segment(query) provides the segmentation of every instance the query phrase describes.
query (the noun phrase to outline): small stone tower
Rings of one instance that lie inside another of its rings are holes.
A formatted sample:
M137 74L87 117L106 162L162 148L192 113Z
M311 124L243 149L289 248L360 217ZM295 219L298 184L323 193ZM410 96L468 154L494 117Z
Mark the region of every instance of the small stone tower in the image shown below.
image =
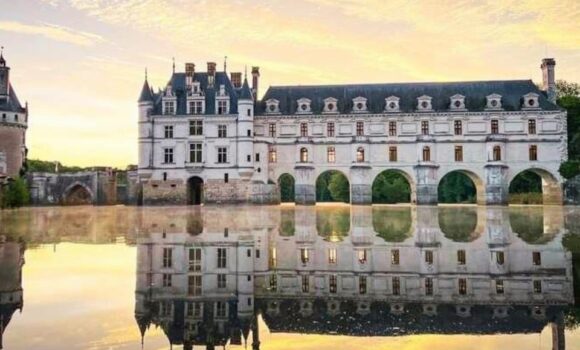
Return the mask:
M147 72L140 96L138 100L138 105L139 117L138 121L139 125L138 129L139 135L139 161L138 166L139 170L151 169L153 166L153 144L154 140L153 135L153 125L150 117L154 106L153 93L148 83L147 76Z
M246 77L245 77L238 100L238 122L237 126L238 146L239 172L241 179L248 180L252 177L254 170L254 162L253 133L254 127L253 123L254 111L254 98Z
M557 91L556 90L555 69L556 61L552 58L543 58L541 65L543 79L542 86L542 90L546 91L548 99L551 103L556 103L556 95Z
M10 70L3 56L3 52L0 52L0 153L4 153L6 160L6 174L11 177L16 177L24 171L27 151L26 144L26 134L28 118L28 106L22 107L10 82Z

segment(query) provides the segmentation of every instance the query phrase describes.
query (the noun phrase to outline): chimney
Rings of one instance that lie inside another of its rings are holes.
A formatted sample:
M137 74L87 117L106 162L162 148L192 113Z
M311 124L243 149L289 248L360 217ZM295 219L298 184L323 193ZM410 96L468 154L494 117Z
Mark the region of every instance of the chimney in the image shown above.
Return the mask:
M258 91L258 84L260 75L259 71L259 67L255 66L252 68L251 74L252 72L252 89L255 99L257 99Z
M207 62L207 72L209 76L214 76L216 71L216 63L214 62Z
M195 71L195 64L193 63L186 63L185 65L186 85L188 89L191 88L193 82L193 78Z
M543 79L542 89L547 92L548 100L553 103L556 103L556 92L555 69L556 61L552 58L543 58L541 66L542 71Z
M232 72L231 75L231 81L234 88L240 88L242 85L242 73L240 72Z

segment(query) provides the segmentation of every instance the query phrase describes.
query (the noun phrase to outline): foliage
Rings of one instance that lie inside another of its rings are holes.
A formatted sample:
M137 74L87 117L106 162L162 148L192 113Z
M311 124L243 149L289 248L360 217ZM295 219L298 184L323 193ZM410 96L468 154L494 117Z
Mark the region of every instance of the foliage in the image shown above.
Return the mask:
M335 237L342 237L347 236L350 230L350 208L326 208L327 210L322 209L316 211L316 223L318 235L326 238Z
M570 160L564 162L560 165L559 172L564 178L569 179L570 179L580 174L580 161L576 160Z
M458 171L454 171L443 177L438 186L438 201L441 203L475 203L476 199L476 190L475 185L471 179L466 175Z
M279 185L281 197L281 202L295 202L295 181L293 177L289 174L282 174L279 179Z
M558 99L569 96L575 96L580 97L580 84L571 82L568 82L564 80L557 80L556 82L557 96Z
M531 171L523 171L517 175L511 182L509 188L509 193L542 193L542 181L541 177L537 174Z
M408 182L403 175L400 174L393 171L384 171L377 176L372 186L372 203L385 203L389 204L398 203L406 203L410 202L410 196L411 190Z
M372 218L373 228L378 234L378 236L388 242L402 242L413 234L411 233L412 221L411 208L389 208L373 207L372 212Z
M316 181L316 202L344 202L346 203L350 202L350 185L345 175L337 171L326 171L319 176Z
M283 209L281 210L280 225L280 235L284 237L293 236L295 233L295 212L294 208L289 209L291 210Z
M511 204L525 204L523 205L532 204L543 204L543 194L541 193L534 193L530 192L532 193L511 193L509 194L508 203Z
M21 178L17 178L10 182L3 190L2 199L2 203L0 205L3 208L14 208L23 206L29 204L30 200L29 192L25 180Z
M73 166L66 166L57 161L53 162L54 161L48 161L33 159L29 159L26 161L27 165L27 172L48 172L52 173L57 172L61 173L76 172L82 171L88 169L83 167Z
M456 242L470 242L478 237L476 232L477 224L477 210L474 208L439 208L438 219L441 230L446 237Z

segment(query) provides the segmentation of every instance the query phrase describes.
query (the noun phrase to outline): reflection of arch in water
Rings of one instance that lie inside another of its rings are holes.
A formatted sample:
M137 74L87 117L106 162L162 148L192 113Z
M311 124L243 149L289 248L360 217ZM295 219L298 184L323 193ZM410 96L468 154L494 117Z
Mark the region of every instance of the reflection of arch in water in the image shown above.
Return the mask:
M413 235L414 227L412 208L408 207L372 207L372 221L373 229L377 234L381 238L388 242L402 242Z
M553 240L557 233L558 232L547 232L544 222L544 212L542 207L530 207L524 208L520 207L516 208L509 208L509 217L511 230L522 240L529 244L544 244Z
M197 176L192 176L194 177L189 178L187 182L188 194L188 205L200 205L203 200L203 179Z
M445 237L455 242L471 242L480 237L484 230L485 220L482 216L483 213L478 213L478 208L468 208L448 207L450 208L441 207L438 211L438 220L440 228Z
M341 202L350 203L350 182L347 176L342 172L338 170L326 170L319 174L316 180L315 186L316 196L316 202ZM331 193L332 186L334 186L334 197Z
M296 231L295 208L291 207L289 208L281 207L280 214L280 220L279 235L285 237L295 236Z
M295 202L295 179L291 174L287 173L282 173L277 181L280 193L280 202Z
M386 169L379 173L375 178L372 184L372 203L386 203L390 204L399 203L416 203L416 187L412 177L403 170L395 169Z
M454 170L447 173L441 178L438 184L438 201L441 203L463 203L467 202L476 203L480 205L485 205L486 203L485 187L482 179L475 173L471 171L462 169L460 170ZM452 194L446 191L446 183L452 179L452 176L457 176L462 175L469 179L475 191L475 198L466 198L470 196L470 190L464 188L466 186L458 186L458 189L462 191L462 193Z
M561 205L563 202L562 187L557 177L547 170L539 168L529 168L515 174L509 181L509 190L510 196L517 191L514 188L514 180L523 176L527 173L531 173L534 174L541 179L541 184L537 184L541 186L542 198L542 203L548 205Z
M186 228L188 233L191 235L198 235L202 233L203 233L204 224L203 217L201 212L202 211L197 209L191 211L186 214L187 216Z
M88 205L93 204L94 196L93 191L84 184L79 182L75 182L68 187L64 192L62 201L64 205Z
M326 240L335 241L341 241L345 237L349 235L351 227L351 222L350 207L331 208L323 207L318 207L316 210L316 226L318 235L325 238Z

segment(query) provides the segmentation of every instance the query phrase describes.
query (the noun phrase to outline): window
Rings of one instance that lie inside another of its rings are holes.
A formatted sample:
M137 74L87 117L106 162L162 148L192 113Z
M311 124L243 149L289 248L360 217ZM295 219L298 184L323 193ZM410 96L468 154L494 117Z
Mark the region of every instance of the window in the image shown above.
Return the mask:
M330 275L329 278L329 289L330 293L336 293L337 291L337 276L335 275Z
M462 135L462 121L460 120L455 120L454 123L454 134L457 135Z
M463 160L463 147L461 146L455 146L455 161L458 162L462 162Z
M425 291L426 295L433 295L433 282L432 278L428 277L426 278L425 279Z
M357 254L358 256L359 265L360 264L365 264L367 261L367 251L363 249L364 250L359 250Z
M203 112L203 101L189 101L189 113L192 114L202 114Z
M465 250L458 250L457 253L457 259L458 265L465 265L466 263L466 254Z
M366 294L367 290L367 277L365 276L360 276L359 279L359 293L362 294Z
M301 262L304 264L308 263L309 261L309 250L305 248L301 248L300 251Z
M203 135L203 121L201 120L191 120L189 123L189 134L192 136L199 136Z
M276 124L274 123L270 123L269 126L269 136L272 137L276 137Z
M226 248L217 248L217 268L226 268L227 258L226 254L227 254Z
M224 274L218 274L217 277L217 287L218 289L222 289L226 288L226 275Z
M228 113L228 104L227 100L220 100L219 99L218 104L217 114L223 115Z
M309 291L309 276L307 275L303 275L302 278L302 292L304 293L308 293Z
M270 248L269 265L270 268L275 268L277 265L277 250L275 247L271 247L273 248ZM257 250L256 255L257 258L259 258L259 250Z
M491 134L498 134L499 132L499 123L497 119L492 119L491 122Z
M501 147L499 146L494 146L493 149L493 161L501 161Z
M495 285L496 283L496 294L504 294L504 285L503 280L496 280Z
M188 276L188 295L193 296L200 296L202 293L202 276L200 275L191 275L193 276Z
M255 162L260 162L260 153L256 153L255 156Z
M335 163L336 159L335 148L333 147L328 147L327 150L327 162L330 163Z
M307 137L308 135L308 127L307 123L301 123L300 126L300 133L301 137Z
M392 146L390 147L389 148L389 161L392 162L397 162L397 147L393 146Z
M171 125L166 125L164 128L164 138L169 139L173 138L173 126Z
M429 135L429 122L427 121L421 121L421 131L423 135Z
M221 138L226 138L227 136L227 127L228 126L222 124L218 125L218 137Z
M160 301L160 305L159 303L160 308L160 312L159 312L161 316L170 316L171 314L172 309L172 305L170 301Z
M171 287L172 285L172 275L170 274L164 274L162 275L163 281L163 287Z
M364 134L364 122L359 121L357 122L356 123L356 135L359 136L363 136Z
M187 304L187 311L186 313L188 317L201 317L202 313L202 303L190 302L188 303Z
M331 122L327 123L327 136L330 137L334 137L335 135L335 124Z
M224 183L228 183L229 181L229 175L230 174L226 173L224 175Z
M227 308L226 307L226 303L222 301L217 301L216 304L216 314L215 314L217 318L225 318L227 313L226 312Z
M542 291L542 286L541 281L537 280L534 280L533 283L533 287L534 293L541 293Z
M458 291L460 295L464 295L467 294L467 282L465 278L462 278L458 279Z
M276 163L277 161L277 154L276 149L272 148L269 151L269 155L268 160L269 158L269 163Z
M537 161L537 146L535 145L531 145L529 148L529 160L532 161Z
M389 124L389 136L397 136L397 126L395 121L390 121Z
M248 249L247 252L247 257L250 258L252 254L250 253L252 253L251 249Z
M357 147L356 160L359 164L360 163L365 161L365 152L363 147L359 147L358 149Z
M201 249L199 248L193 248L189 249L189 271L192 272L197 272L201 271L201 262L202 264Z
M540 266L541 264L541 253L538 251L534 251L532 254L533 265L536 266Z
M171 164L174 162L173 153L173 148L165 148L164 151L164 163L167 164Z
M166 101L164 105L164 114L175 114L175 102L173 101Z
M251 137L251 131L249 128L247 131L247 137Z
M218 147L218 161L216 162L223 164L223 163L227 163L227 148L225 147Z
M430 148L428 146L424 146L426 147L423 147L423 152L422 157L423 155L423 161L427 162L431 160L430 153Z
M172 255L173 249L171 248L163 248L163 268L171 268L172 266Z
M434 260L433 255L433 251L429 250L426 250L425 253L425 261L428 265L432 265Z
M391 264L394 265L399 265L400 263L400 253L398 249L395 249L391 250Z
M400 278L398 277L393 277L392 280L392 294L395 295L400 295Z
M301 163L305 163L308 162L308 150L305 148L301 148L300 151L300 161Z
M536 134L536 120L532 119L531 119L529 120L528 121L528 133L531 134Z
M258 259L260 258L260 250L258 249L256 249L255 257Z
M337 252L336 248L330 248L328 251L328 263L331 264L336 264L337 262Z
M189 155L189 159L190 163L201 163L202 161L202 144L200 143L191 143L193 144L189 144L189 150L190 154Z
M270 284L270 290L275 291L273 292L277 291L277 275L274 274L270 276L269 286Z
M503 265L505 262L505 255L503 251L500 251L496 252L496 263L500 265Z

